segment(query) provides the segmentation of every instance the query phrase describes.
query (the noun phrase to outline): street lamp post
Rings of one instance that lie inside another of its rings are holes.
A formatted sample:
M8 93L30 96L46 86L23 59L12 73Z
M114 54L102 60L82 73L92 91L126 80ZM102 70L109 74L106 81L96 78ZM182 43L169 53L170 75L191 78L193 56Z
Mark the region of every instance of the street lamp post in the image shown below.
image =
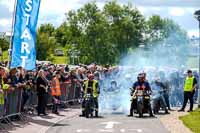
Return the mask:
M197 10L194 14L195 18L198 20L199 24L199 84L198 97L198 106L200 109L200 10Z

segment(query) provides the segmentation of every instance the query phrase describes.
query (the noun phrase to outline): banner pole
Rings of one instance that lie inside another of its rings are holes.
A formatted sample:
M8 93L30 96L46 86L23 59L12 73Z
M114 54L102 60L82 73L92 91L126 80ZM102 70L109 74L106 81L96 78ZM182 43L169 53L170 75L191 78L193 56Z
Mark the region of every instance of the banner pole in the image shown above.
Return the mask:
M12 47L12 43L14 32L13 34L14 30L15 20L16 12L16 8L17 0L15 0L14 5L14 9L12 19L11 33L10 42L8 52L8 61L7 66L8 70L10 67L10 63L12 58L11 57Z

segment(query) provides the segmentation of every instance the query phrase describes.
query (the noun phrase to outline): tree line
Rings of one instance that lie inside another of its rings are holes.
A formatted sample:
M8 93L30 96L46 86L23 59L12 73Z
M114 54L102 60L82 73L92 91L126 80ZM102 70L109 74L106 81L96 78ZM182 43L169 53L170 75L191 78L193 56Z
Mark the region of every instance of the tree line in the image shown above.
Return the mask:
M66 49L68 54L70 50L74 50L80 51L80 59L81 63L87 64L93 62L100 64L115 64L119 62L121 58L122 58L131 52L140 45L147 45L151 44L155 45L156 43L167 39L169 44L170 42L174 46L187 44L188 41L187 34L180 26L173 21L169 19L162 18L158 15L154 15L148 18L148 19L143 16L138 9L132 6L131 4L123 5L118 4L115 0L110 2L106 2L103 9L99 9L95 2L91 2L86 4L78 10L71 10L65 14L66 17L63 23L59 27L55 27L51 24L43 24L38 28L37 33L37 39L36 43L37 47L37 60L51 60L50 56L57 47L62 47ZM168 39L173 33L173 40Z

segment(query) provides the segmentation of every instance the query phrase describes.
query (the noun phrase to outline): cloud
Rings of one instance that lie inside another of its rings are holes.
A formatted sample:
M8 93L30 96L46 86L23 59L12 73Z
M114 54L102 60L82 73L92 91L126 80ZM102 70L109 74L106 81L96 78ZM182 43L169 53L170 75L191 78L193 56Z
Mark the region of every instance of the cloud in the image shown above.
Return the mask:
M185 14L185 10L183 8L173 7L171 8L169 8L169 15L176 16L183 16Z
M10 10L8 11L12 13L14 10L14 8L15 0L1 0L1 3L0 4L4 6Z
M12 17L12 12L9 11L9 8L1 4L0 5L0 19L3 19Z
M0 19L0 24L2 27L6 27L7 26L12 24L10 23L12 23L10 19Z
M148 9L144 7L140 6L139 6L137 7L136 7L141 13L142 14L144 15L146 12L147 10L148 12Z
M133 3L137 4L135 5L148 6L176 6L183 7L181 6L188 7L200 7L200 1L198 0L133 0ZM127 1L131 2L128 0L119 0L122 2L126 2L124 1L129 2Z
M153 15L159 15L163 18L168 18L173 20L179 24L183 29L190 30L194 30L198 29L198 24L194 17L193 16L194 11L198 9L200 6L200 2L197 2L200 0L117 0L118 4L122 5L123 4L127 4L128 2L132 2L134 7L138 8L139 11L147 18ZM70 10L74 10L78 9L83 6L87 3L93 1L91 0L41 0L41 4L39 16L38 25L46 23L51 23L55 26L59 26L64 20L65 19L65 15L64 14ZM12 17L12 13L14 9L14 1L16 0L0 0L0 31L8 31L10 30ZM101 10L106 2L110 0L96 0L97 5Z
M194 36L199 37L199 32L197 28L197 30L193 29L195 30L190 30L189 29L188 34L190 37Z

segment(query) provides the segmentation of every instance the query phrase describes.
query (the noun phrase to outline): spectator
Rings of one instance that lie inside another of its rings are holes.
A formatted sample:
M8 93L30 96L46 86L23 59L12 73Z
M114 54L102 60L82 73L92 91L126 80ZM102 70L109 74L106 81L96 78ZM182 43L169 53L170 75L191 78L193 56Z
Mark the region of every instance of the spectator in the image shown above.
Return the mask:
M59 114L58 111L58 106L60 99L61 94L60 83L59 78L60 80L60 73L58 72L54 72L54 76L52 80L51 91L51 92L53 99L52 100L53 104L52 113Z
M41 69L38 73L37 82L37 87L38 103L38 110L37 108L38 112L38 117L40 114L47 115L45 110L46 106L46 95L48 91L47 89L48 85L47 81L46 80L44 75L44 71L42 70Z
M67 64L65 67L65 72L69 72L69 66Z

